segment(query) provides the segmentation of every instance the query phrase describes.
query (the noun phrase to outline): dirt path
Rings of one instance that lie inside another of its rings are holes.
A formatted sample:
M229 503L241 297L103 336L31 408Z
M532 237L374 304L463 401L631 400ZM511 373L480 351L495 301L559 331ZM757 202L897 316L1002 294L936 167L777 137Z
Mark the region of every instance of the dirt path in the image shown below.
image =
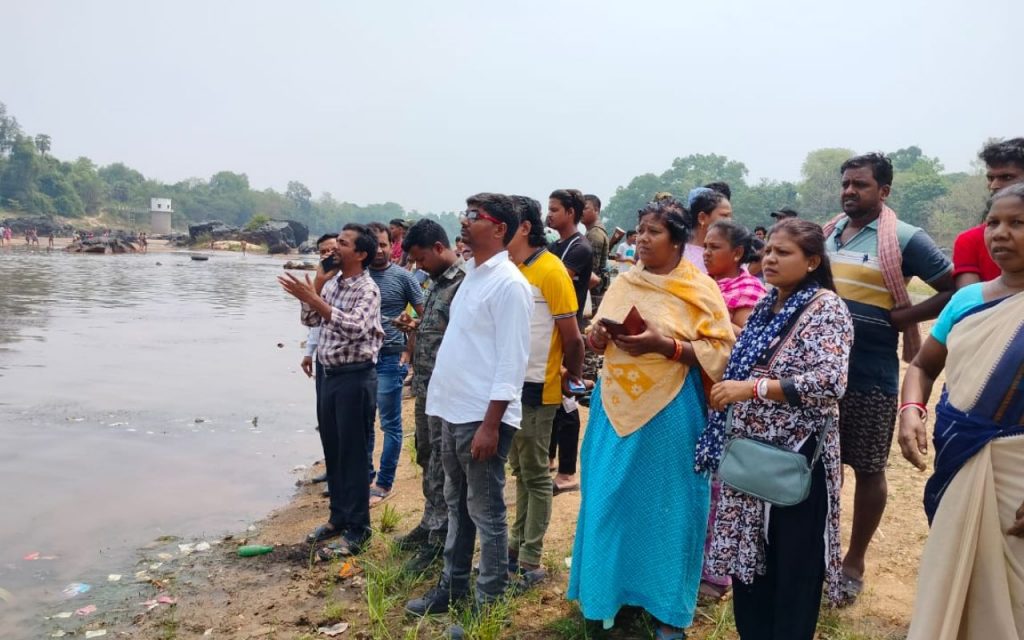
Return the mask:
M294 639L328 638L316 630L343 621L350 625L338 638L426 638L443 637L444 618L417 623L400 613L406 597L424 592L436 579L436 572L426 576L407 576L400 569L403 558L386 540L411 528L418 522L421 506L419 468L411 462L412 442L407 438L392 498L372 512L375 528L395 526L391 533L376 535L370 550L359 559L355 574L340 578L341 563L314 563L303 540L306 534L325 519L326 500L319 495L322 485L300 487L294 499L250 531L223 541L208 551L173 560L154 581L135 586L117 612L82 628L108 630L108 635L138 638L271 638ZM890 503L870 553L866 590L857 604L849 609L823 614L819 637L835 640L904 638L916 584L916 571L927 530L920 499L926 476L905 463L895 445L890 458ZM507 623L478 637L509 638L585 638L575 606L563 599L567 576L565 558L570 555L580 493L556 496L551 526L546 540L545 563L552 575L547 584L513 602ZM701 608L690 638L735 638L729 603ZM244 542L278 545L272 554L254 558L237 558L234 548ZM137 604L161 594L172 596L177 603L147 612ZM853 485L849 482L843 493L844 538L848 535ZM635 627L610 633L611 638L646 637L641 628ZM158 557L159 547L144 552L141 568ZM405 400L404 424L412 426L412 400ZM510 510L514 508L514 486L508 486L506 497ZM322 467L314 466L307 472L310 476Z

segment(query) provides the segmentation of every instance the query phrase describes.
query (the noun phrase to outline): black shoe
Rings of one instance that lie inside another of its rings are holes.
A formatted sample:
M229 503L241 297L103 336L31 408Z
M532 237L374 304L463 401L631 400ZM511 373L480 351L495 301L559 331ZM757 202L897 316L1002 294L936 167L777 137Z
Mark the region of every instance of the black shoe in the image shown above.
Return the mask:
M468 592L453 592L447 584L439 583L438 585L419 598L408 601L405 608L407 613L419 616L444 613L456 604L467 598Z
M330 496L330 492L329 489L325 489L321 492L321 496L327 498L331 497Z
M406 563L405 568L408 572L416 575L424 573L427 569L443 556L443 546L427 545L426 544L421 546L412 558Z
M424 545L428 542L429 535L429 531L421 525L417 525L415 528L405 535L396 537L394 541L396 545L400 550L407 551L415 550Z
M309 480L309 483L312 484L322 483L327 481L327 476L326 472L322 473L322 474L315 476Z

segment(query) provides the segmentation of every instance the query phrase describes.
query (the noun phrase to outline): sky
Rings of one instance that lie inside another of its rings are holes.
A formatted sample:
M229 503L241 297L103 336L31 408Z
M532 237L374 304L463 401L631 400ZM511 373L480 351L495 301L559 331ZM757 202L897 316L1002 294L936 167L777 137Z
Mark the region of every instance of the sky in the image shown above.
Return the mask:
M836 3L829 0L589 1L424 2L280 1L16 0L4 8L0 56L0 99L28 132L50 134L53 154L66 160L85 155L101 165L119 161L166 183L228 170L247 174L253 188L284 190L289 180L299 180L313 192L360 204L393 201L423 212L459 209L471 192L495 191L543 197L555 188L577 188L607 198L637 174L667 170L675 157L714 152L747 164L750 183L762 178L797 180L806 152L823 146L888 151L916 144L951 170L967 170L986 138L1024 136L1024 83L1020 82L1020 26L1024 21L1024 1L889 0Z

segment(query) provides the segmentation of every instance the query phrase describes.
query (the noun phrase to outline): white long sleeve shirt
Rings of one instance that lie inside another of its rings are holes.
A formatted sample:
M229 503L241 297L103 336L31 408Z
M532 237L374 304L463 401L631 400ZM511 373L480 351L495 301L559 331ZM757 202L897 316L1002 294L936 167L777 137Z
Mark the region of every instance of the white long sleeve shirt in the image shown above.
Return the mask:
M309 328L304 355L310 357L315 356L319 342L321 327L319 326L309 327Z
M530 322L533 305L533 297L527 281L503 250L478 267L473 259L466 266L467 274L452 302L450 319L439 349L427 392L426 413L456 424L482 422L490 400L509 401L501 422L519 429L522 416L521 394L529 356Z

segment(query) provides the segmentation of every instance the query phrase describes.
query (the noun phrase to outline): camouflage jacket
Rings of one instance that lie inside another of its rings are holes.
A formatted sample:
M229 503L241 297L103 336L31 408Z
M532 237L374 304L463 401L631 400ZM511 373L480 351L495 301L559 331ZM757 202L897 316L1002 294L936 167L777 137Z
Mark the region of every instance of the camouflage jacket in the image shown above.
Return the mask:
M437 353L449 321L451 303L465 275L463 259L459 258L458 262L444 272L437 280L432 282L426 300L423 313L416 334L413 358L414 373L411 386L414 396L425 398L429 381L435 365Z

